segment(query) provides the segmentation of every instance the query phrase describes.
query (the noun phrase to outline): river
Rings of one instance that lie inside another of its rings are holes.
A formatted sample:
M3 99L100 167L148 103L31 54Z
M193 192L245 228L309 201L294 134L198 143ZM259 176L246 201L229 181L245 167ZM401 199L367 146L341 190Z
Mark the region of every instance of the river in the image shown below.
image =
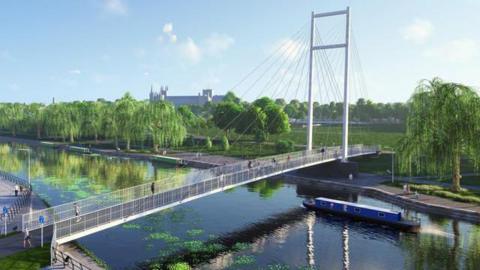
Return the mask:
M408 211L410 215L419 217L422 221L422 231L417 234L404 233L385 227L328 215L314 214L299 207L304 198L322 196L352 201L394 209L403 210L393 205L353 193L332 190L324 185L308 183L293 177L284 176L279 178L264 180L203 198L77 240L113 269L145 268L150 267L160 269L177 262L186 262L198 269L480 269L480 226L465 222ZM136 160L83 155L63 152L45 148L32 149L31 173L34 190L49 203L54 205L125 187L136 185L154 179L161 179L174 175L186 175L194 170L186 168L179 169L170 165ZM0 144L0 169L22 176L27 176L27 155L17 150L26 146Z

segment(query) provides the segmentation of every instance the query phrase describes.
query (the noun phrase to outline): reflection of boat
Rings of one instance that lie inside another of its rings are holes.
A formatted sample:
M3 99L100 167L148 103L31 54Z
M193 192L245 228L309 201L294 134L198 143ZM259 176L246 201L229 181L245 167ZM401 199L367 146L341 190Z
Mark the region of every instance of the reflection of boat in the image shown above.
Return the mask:
M320 197L319 197L314 200L304 200L303 205L307 208L312 210L323 211L350 217L355 219L364 220L381 224L385 224L402 230L413 232L418 232L420 228L420 222L417 220L410 220L403 218L401 212L392 211L387 209L365 205Z

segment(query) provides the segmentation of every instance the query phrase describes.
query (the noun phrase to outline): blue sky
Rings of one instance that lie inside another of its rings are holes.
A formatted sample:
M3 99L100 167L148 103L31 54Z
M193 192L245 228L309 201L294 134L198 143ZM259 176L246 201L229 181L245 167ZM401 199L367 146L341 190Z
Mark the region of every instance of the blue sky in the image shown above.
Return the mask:
M352 24L365 75L368 97L376 101L406 101L420 79L436 76L474 86L480 86L480 1L471 0L455 1L442 0L400 1L371 0L343 1L270 0L216 1L199 0L195 1L72 0L68 1L40 0L36 1L0 1L0 101L30 102L34 101L48 103L54 98L61 101L77 100L116 99L128 90L138 99L147 99L150 86L168 85L170 94L196 94L203 88L211 87L218 95L231 89L241 78L271 53L275 45L286 40L303 25L308 22L311 10L318 12L344 9L348 4L352 9ZM256 94L244 94L246 99L254 99ZM242 95L242 89L236 89Z

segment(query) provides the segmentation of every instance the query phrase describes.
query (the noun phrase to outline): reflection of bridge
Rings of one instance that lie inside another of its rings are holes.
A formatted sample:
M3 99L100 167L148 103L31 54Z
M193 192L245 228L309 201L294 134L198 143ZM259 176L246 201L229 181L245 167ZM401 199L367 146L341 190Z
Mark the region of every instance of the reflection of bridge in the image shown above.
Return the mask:
M41 228L42 224L38 223L41 215L45 218L43 226L55 225L56 241L61 244L153 213L234 187L303 168L333 161L344 158L338 155L340 148L333 147L320 150L303 151L261 158L251 161L245 161L201 171L196 171L187 176L188 184L178 185L174 178L155 183L152 193L152 185L148 183L92 197L75 202L60 205L23 215L23 230L33 230ZM377 152L377 147L349 146L349 157L373 154ZM75 204L79 210L76 216Z

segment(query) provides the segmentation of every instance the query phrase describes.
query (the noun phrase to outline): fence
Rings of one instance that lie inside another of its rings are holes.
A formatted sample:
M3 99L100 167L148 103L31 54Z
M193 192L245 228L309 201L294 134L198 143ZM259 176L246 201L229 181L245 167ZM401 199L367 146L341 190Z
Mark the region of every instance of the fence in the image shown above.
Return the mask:
M157 209L210 194L234 186L254 181L315 164L338 159L340 151L339 147L326 148L279 155L248 161L243 161L233 164L200 171L193 172L190 182L179 187L177 181L172 181L175 177L155 182L153 190L151 182L144 184L92 197L75 202L65 204L23 215L23 229L31 230L40 228L39 217L44 216L44 226L55 224L58 239L112 222ZM357 145L349 147L349 156L361 155L376 152L379 148Z
M0 179L1 179L17 184L25 187L30 188L30 185L27 179L24 179L20 177L14 175L3 171L0 171Z

